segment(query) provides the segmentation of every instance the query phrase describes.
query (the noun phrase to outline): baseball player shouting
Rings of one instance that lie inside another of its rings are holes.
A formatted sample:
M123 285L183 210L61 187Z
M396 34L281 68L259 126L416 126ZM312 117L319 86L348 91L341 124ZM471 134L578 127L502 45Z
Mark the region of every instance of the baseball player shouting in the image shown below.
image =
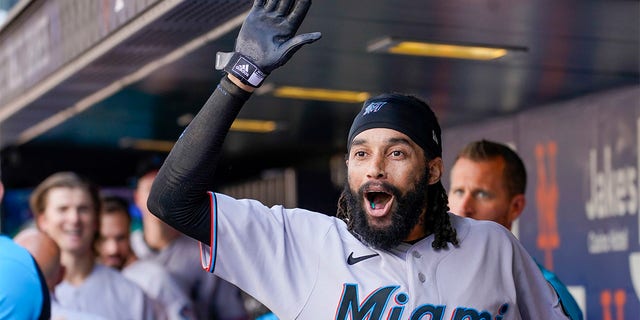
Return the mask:
M255 297L282 319L394 320L405 319L452 319L461 320L520 319L566 319L555 293L545 280L534 262L508 230L493 222L477 221L448 213L446 193L440 181L443 172L440 127L434 114L427 104L415 97L398 94L386 94L368 100L353 122L348 137L348 178L335 217L298 208L267 207L255 200L239 200L213 192L215 169L225 137L234 119L251 94L273 70L287 62L299 48L320 39L321 33L296 34L310 6L311 0L256 0L238 35L234 53L218 53L217 66L227 72L209 99L176 143L154 182L148 204L153 213L175 228L209 246L203 253L203 267Z

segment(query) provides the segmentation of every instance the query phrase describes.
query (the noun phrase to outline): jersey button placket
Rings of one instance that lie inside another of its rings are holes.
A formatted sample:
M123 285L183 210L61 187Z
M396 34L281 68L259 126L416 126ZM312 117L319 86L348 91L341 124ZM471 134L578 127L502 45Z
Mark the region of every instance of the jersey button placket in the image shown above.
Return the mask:
M418 266L422 266L421 261L420 261L422 256L418 250L414 250L413 252L412 250L412 255L416 262L417 267ZM422 283L425 283L426 279L426 277L424 273L420 271L418 271L417 276L418 276L418 280Z

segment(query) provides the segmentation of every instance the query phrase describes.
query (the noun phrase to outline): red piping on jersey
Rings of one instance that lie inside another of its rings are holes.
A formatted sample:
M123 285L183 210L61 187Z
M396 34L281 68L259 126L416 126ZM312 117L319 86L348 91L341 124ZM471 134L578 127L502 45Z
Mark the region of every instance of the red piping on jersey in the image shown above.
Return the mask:
M213 273L215 265L215 260L217 245L217 199L214 193L209 191L208 193L210 197L210 211L211 215L210 219L211 223L210 230L210 245L208 250L203 246L202 242L199 242L200 254L201 265L203 269L208 272Z

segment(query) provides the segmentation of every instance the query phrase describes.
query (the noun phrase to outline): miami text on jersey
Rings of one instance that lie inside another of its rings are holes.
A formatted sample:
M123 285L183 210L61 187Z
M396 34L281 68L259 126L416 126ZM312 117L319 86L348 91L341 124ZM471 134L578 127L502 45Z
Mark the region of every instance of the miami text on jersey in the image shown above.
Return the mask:
M400 320L405 310L405 305L409 300L409 295L404 292L395 292L400 286L389 286L380 288L369 294L365 300L360 304L358 300L358 284L344 284L343 288L343 292L336 311L336 320ZM451 318L453 320L501 320L508 310L508 304L505 303L497 310L495 318L489 311L479 311L471 308L461 307L456 307ZM412 310L409 319L412 320L427 319L436 320L443 320L447 306L439 305L423 304Z

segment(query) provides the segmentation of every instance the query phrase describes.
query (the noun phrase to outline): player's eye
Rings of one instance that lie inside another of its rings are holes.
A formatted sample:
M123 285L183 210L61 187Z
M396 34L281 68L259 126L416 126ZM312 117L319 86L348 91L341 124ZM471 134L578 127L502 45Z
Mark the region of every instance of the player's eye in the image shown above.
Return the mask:
M363 157L367 154L363 151L355 151L353 155L355 156L353 157L359 158Z
M464 190L460 189L454 189L452 192L452 196L461 197L464 195Z
M491 198L491 194L489 192L483 191L479 191L477 192L476 193L476 197L480 199L489 199Z
M394 158L403 158L405 154L405 152L400 150L393 150L392 152L391 150L390 156Z

